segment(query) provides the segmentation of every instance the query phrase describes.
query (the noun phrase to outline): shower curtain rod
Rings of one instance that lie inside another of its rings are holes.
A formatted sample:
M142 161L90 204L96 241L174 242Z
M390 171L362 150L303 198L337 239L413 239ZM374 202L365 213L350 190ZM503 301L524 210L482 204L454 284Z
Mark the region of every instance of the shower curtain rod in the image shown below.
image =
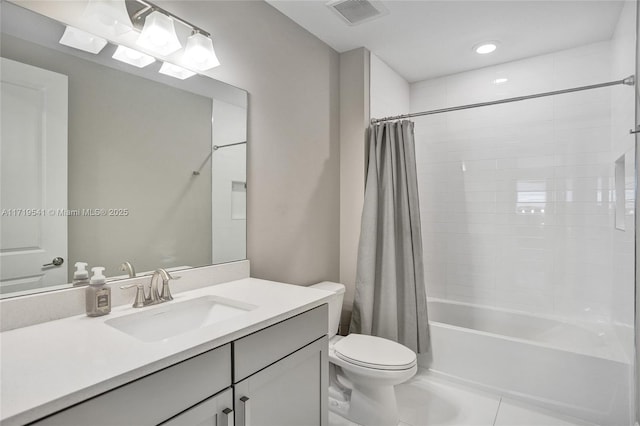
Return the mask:
M591 85L535 94L531 95L508 98L499 100L465 105L432 110L387 117L376 119L371 119L371 124L408 118L442 113L454 111L494 105L520 101L530 99L543 97L586 90L594 89L618 85L626 85L633 86L635 83L635 76L632 75L621 80L614 81Z

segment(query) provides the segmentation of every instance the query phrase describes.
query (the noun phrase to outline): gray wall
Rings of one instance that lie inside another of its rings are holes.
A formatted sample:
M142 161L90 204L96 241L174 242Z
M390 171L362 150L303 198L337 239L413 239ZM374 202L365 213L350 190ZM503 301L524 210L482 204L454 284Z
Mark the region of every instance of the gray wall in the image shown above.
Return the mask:
M69 122L68 201L69 209L112 208L128 208L129 214L123 217L70 217L68 263L71 277L75 261L87 261L91 267L99 265L105 266L107 276L121 275L119 264L129 259L139 271L183 265L199 266L211 263L211 169L209 160L197 178L191 174L208 158L211 141L212 100L55 51L5 35L2 39L2 56L69 76Z
M341 84L340 99L340 180L340 280L346 287L343 309L341 332L346 333L350 320L355 290L357 259L365 180L365 130L369 123L369 92L370 52L363 47L340 54L340 80Z
M251 276L298 284L309 284L322 280L337 280L339 276L339 97L339 58L336 52L263 1L160 1L159 5L212 33L217 55L223 65L214 70L215 78L249 91L247 166L248 194L248 257L251 261Z

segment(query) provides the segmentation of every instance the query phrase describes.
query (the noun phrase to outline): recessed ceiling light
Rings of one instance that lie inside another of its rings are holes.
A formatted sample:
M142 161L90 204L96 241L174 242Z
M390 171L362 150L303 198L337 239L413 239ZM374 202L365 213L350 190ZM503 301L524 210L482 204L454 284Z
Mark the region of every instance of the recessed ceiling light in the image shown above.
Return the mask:
M475 46L474 47L475 52L479 54L486 54L491 53L497 49L497 45L496 42L484 42Z
M509 81L508 80L507 78L497 78L493 80L493 83L497 85L503 84Z

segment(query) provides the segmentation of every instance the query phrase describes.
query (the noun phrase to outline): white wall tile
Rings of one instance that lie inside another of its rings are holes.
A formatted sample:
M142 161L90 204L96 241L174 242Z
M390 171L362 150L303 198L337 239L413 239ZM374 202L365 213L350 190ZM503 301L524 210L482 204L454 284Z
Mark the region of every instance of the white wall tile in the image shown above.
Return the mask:
M625 214L625 231L616 230L613 234L613 245L614 285L612 294L613 320L626 325L633 325L634 317L633 307L631 302L634 298L633 260L634 240L634 217L633 206L635 202L634 191L627 191L626 198L627 210ZM625 155L626 186L630 189L634 189L635 163L635 139L628 131L634 127L635 118L633 109L628 106L635 104L634 91L627 86L616 86L611 89L611 127L612 149L610 160L611 164L621 156ZM634 55L629 53L635 51L635 2L626 2L612 40L612 79L621 79L635 72ZM625 349L628 353L634 348L628 343Z
M462 301L595 321L632 318L631 299L633 267L632 234L614 230L613 163L623 152L629 155L628 189L633 190L632 144L625 140L621 129L632 116L633 103L621 107L628 93L612 87L546 98L416 118L416 145L423 233L429 295ZM612 69L612 64L623 64L615 55L626 50L615 44L629 43L629 38L623 41L603 42L538 57L411 84L411 111L417 111L466 104L609 81L622 71ZM627 200L627 222L633 227L633 200ZM510 80L500 86L492 83L498 74Z

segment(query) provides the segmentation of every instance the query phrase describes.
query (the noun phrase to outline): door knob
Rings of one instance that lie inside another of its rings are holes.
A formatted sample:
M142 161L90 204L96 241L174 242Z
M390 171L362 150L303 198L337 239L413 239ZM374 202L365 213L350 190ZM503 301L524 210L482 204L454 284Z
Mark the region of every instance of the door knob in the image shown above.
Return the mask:
M53 258L52 262L47 264L41 265L44 267L55 266L59 266L63 264L64 263L64 259L61 257L57 257Z

